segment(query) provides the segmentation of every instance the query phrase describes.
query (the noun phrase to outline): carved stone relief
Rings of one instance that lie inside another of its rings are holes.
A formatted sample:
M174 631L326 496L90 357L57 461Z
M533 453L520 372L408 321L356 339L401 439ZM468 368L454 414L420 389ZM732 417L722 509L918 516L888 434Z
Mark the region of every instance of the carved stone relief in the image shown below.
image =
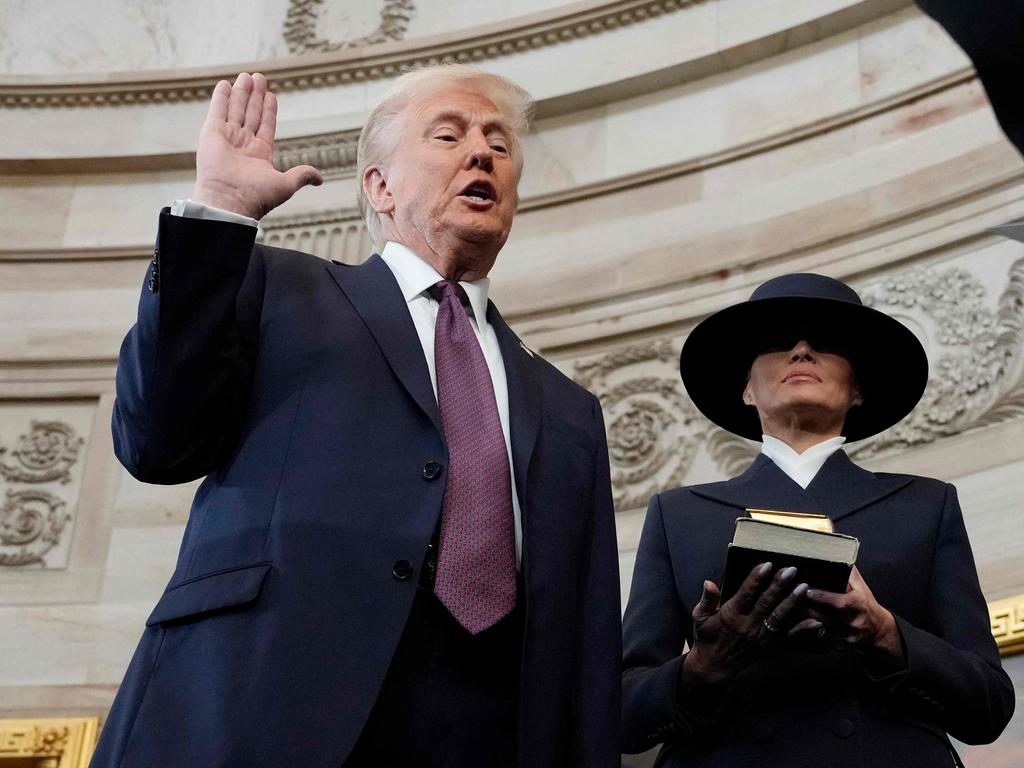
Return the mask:
M18 566L36 564L46 565L44 556L58 544L65 527L71 518L62 499L46 491L29 489L18 491L8 490L3 505L0 509L0 566Z
M0 475L10 482L42 483L53 481L70 482L70 468L77 460L83 441L70 425L57 421L31 421L31 431L26 435L22 435L16 446L10 453L10 461L2 460L7 450L0 444Z
M308 164L317 168L325 179L333 179L351 175L355 172L358 142L360 130L356 129L296 138L278 140L275 145L274 163L278 170L285 171L294 166Z
M1024 260L1011 263L1001 293L993 303L992 292L978 276L964 266L915 267L857 286L865 303L893 315L920 332L931 362L931 374L923 399L908 418L880 435L848 447L851 457L863 458L907 449L1024 415ZM666 339L624 348L596 360L576 362L573 378L599 396L605 410L615 501L620 511L642 505L652 493L680 484L699 451L704 450L722 476L733 476L743 471L757 455L760 446L715 427L700 415L684 392L676 368L680 342Z
M617 509L630 509L645 504L653 490L680 484L709 426L685 395L676 373L679 345L667 338L649 343L627 347L595 360L575 364L575 378L579 383L597 394L601 401L607 428L614 499Z
M259 240L268 245L299 250L327 259L349 264L359 264L368 257L372 249L368 233L357 209L335 210L289 215L270 215L261 221Z
M380 22L376 29L368 34L345 40L330 40L320 34L320 22L325 0L290 0L283 28L283 35L291 52L297 54L332 51L403 40L415 8L413 0L383 0L380 12Z
M89 409L67 405L69 419L33 419L30 415L42 408L19 405L0 410L0 518L0 567L36 566L47 569L62 568L66 565L81 477L81 454L85 441L80 431L83 424L88 425Z

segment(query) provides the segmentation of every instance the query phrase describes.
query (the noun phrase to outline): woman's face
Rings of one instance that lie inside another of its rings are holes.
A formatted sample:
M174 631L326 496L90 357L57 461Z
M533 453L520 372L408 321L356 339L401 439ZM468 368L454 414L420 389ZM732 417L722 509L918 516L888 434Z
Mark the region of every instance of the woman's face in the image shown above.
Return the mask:
M744 403L756 407L763 426L774 425L800 425L805 430L819 423L823 431L835 431L835 424L840 429L849 409L862 401L849 360L841 354L815 351L807 341L799 340L790 349L765 351L756 357L751 367L749 379L743 393Z

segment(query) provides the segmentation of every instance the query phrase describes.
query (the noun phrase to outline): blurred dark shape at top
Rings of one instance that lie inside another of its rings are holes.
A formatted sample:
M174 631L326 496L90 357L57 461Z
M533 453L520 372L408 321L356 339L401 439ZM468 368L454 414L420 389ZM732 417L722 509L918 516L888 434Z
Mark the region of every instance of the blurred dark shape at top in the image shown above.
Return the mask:
M1020 152L1024 153L1024 87L1021 82L1024 71L1024 0L917 0L917 4L930 16L940 23L971 58L1003 130Z

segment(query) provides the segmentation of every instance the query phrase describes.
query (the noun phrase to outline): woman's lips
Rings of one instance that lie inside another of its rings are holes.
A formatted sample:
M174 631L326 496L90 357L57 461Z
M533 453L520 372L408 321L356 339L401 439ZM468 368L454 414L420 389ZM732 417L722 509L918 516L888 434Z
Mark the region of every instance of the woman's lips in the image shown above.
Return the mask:
M783 382L798 381L811 381L820 382L821 380L818 376L812 373L804 371L796 371L788 374L784 377Z

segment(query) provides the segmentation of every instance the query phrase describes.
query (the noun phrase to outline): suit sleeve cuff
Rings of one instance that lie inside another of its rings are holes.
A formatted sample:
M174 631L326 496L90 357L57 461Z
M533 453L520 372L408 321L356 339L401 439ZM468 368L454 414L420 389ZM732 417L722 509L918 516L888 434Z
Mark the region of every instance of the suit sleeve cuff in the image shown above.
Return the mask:
M223 209L186 199L175 199L170 209L171 215L189 218L210 220L247 225L255 228L259 225L255 219Z

